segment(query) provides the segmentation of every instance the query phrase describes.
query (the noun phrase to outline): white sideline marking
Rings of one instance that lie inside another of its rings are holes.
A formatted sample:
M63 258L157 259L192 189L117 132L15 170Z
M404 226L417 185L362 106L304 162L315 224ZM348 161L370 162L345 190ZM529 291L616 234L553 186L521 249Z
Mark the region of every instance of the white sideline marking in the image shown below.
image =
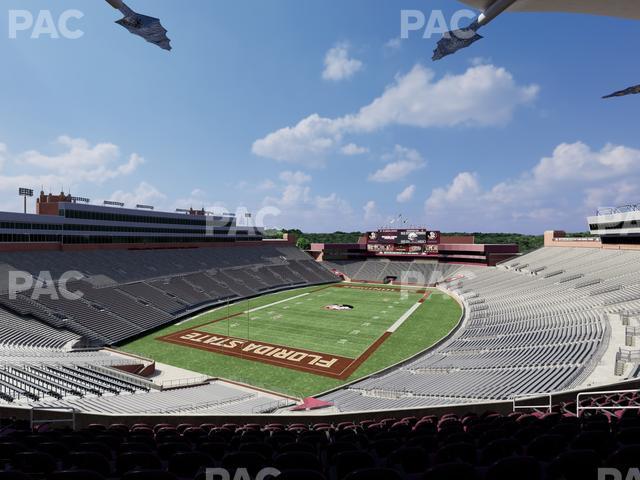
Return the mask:
M190 322L204 316L222 309L228 308L228 306L226 305L222 305L217 307L210 310L208 310L197 315L193 317L186 318L183 320L175 324L176 325L181 325L185 323Z
M306 296L310 294L310 292L308 292L299 295L282 300L266 305L254 308L243 312L244 314L251 313L277 305L296 299Z
M412 314L416 311L418 307L422 304L418 302L411 307L386 331L389 333L394 333Z
M216 311L228 308L228 305L222 305L212 309L204 312L192 317L182 320L174 325L181 325L185 323L190 322L200 317L207 315ZM256 311L291 300L303 297L313 292L308 292L296 296L266 305L252 309L252 310L241 312L245 314L250 313ZM274 311L269 313L275 313Z

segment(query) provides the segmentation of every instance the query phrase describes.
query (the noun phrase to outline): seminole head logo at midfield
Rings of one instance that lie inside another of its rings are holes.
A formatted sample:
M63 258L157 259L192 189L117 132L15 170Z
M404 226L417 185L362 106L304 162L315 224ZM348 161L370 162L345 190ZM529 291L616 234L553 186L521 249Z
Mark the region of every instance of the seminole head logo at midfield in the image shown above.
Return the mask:
M341 311L352 310L354 307L350 305L346 305L332 304L333 305L328 305L323 308L327 310L337 311Z

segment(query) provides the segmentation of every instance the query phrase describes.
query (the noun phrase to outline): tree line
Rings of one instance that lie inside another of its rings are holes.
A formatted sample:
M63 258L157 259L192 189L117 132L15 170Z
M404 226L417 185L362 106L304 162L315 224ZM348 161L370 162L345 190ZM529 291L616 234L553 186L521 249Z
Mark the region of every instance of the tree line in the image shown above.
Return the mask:
M512 233L457 232L456 232L442 232L442 236L474 235L476 244L518 244L521 253L526 253L542 247L544 242L543 235L531 235ZM312 243L356 243L363 234L362 232L345 232L339 231L331 233L305 233L298 229L291 229L287 230L265 230L265 238L282 238L284 233L290 233L296 235L297 239L297 246L304 250L308 250ZM581 237L591 235L587 232L570 233L568 236Z

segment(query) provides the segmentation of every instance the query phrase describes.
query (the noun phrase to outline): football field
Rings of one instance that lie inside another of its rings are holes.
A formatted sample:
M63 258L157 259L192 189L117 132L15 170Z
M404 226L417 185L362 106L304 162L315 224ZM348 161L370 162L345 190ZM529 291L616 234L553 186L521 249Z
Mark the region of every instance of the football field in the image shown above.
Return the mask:
M439 291L421 288L401 290L394 286L346 284L315 287L269 295L210 311L124 346L124 350L188 369L294 395L313 394L355 379L407 358L438 341L452 329L460 318L461 310L457 302Z

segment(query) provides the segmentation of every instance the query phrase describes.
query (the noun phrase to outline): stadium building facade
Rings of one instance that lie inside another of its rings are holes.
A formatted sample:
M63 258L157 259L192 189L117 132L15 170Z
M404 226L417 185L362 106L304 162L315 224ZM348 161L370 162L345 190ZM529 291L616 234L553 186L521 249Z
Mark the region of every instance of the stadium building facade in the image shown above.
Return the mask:
M252 226L238 226L236 216L232 214L213 215L201 210L190 209L174 213L154 211L151 206L141 205L134 209L114 205L92 205L63 192L58 195L41 193L36 201L36 214L1 212L0 217L0 251L44 249L42 250L61 250L108 247L113 248L166 248L205 245L217 243L258 242L264 238L263 228Z
M501 262L512 258L520 252L517 244L476 244L474 236L470 235L452 236L442 235L440 231L430 230L423 228L411 228L409 229L382 229L365 233L356 243L348 244L331 244L315 243L311 245L310 252L318 261L353 261L380 260L384 259L410 262L419 260L443 263L471 264L475 265L494 266Z

